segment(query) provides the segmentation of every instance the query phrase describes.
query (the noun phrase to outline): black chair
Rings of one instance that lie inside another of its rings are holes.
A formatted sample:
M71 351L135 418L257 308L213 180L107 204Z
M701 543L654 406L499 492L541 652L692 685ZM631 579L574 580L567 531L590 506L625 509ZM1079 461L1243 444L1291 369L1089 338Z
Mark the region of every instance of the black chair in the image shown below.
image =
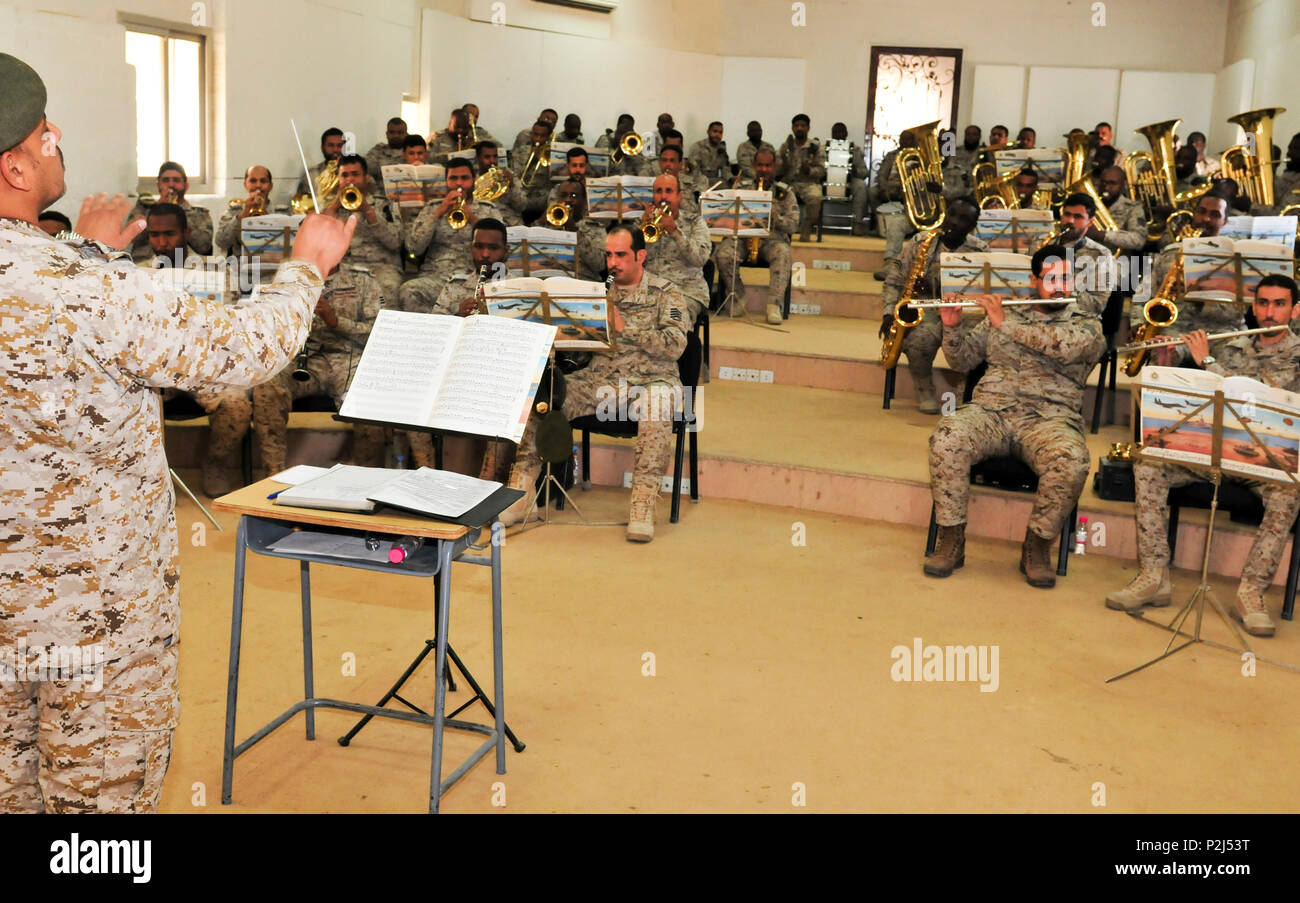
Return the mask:
M698 432L692 428L696 425L695 398L702 357L699 337L693 332L687 334L687 344L678 362L680 380L684 390L684 408L674 419L675 449L670 523L679 521L683 460L689 434L690 497L693 502L699 501L698 474ZM575 429L581 430L582 460L581 465L582 489L590 489L590 433L595 433L620 438L634 438L637 434L637 423L633 421L604 421L591 414L575 419L572 424Z
M163 402L163 420L184 421L206 417L207 413L189 393L179 393L174 397ZM243 478L243 485L247 486L253 482L252 471L252 433L251 428L245 434L241 443L241 474Z
M1100 360L1100 367L1094 401L1094 408L1091 425L1091 433L1096 435L1099 431L1101 415L1108 388L1112 400L1115 395L1118 364L1118 356L1116 350L1116 338L1124 305L1125 298L1131 296L1132 292L1115 291L1111 293L1101 317L1103 332L1107 347Z
M1176 551L1177 534L1181 507L1209 509L1213 498L1213 483L1206 480L1171 489L1169 496L1169 515L1168 540L1171 562ZM1262 500L1244 486L1224 481L1219 488L1218 509L1228 511L1231 522L1253 525L1260 525L1264 512ZM1296 533L1300 525L1300 517L1292 526L1292 548L1283 599L1282 619L1292 621L1297 585L1300 580L1300 534Z
M1014 492L1037 492L1038 477L1028 465L1015 456L997 456L977 463L971 468L971 485L982 485ZM1071 534L1077 520L1078 508L1077 502L1063 523L1060 538L1056 573L1062 577L1067 575ZM927 557L933 552L937 541L938 526L935 517L935 508L932 504L926 548Z

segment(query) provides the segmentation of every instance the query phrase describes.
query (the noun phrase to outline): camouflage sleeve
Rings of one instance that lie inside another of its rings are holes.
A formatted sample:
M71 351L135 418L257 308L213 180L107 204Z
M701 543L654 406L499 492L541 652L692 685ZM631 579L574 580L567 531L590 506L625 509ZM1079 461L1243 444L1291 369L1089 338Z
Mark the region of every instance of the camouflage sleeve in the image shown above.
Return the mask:
M386 200L377 199L376 223L371 227L370 231L381 245L392 251L397 251L401 248L404 237L404 230L400 214L396 213L390 203Z
M68 329L103 366L113 366L145 385L196 391L205 389L244 388L264 382L285 367L306 339L314 305L321 291L322 279L314 265L292 260L280 265L275 281L262 289L257 303L234 305L204 301L180 291L163 290L153 282L149 274L121 258L71 274L61 304Z
M680 292L674 285L662 289L647 289L659 293L659 307L656 327L651 329L637 329L629 325L618 337L619 342L634 346L655 359L677 361L686 347L685 325L688 321L686 313L686 305Z
M1124 217L1116 222L1119 230L1109 230L1104 233L1105 243L1110 247L1133 251L1139 251L1147 242L1146 224L1142 217L1142 209L1140 205L1136 205L1127 209Z
M797 231L799 223L799 212L797 200L792 190L787 187L783 198L777 199L774 192L774 202L772 220L772 231L778 231L789 235Z
M679 227L671 236L676 243L680 252L682 260L691 267L703 267L708 260L712 250L712 243L707 228L702 219L696 217L684 228Z
M213 225L210 212L204 207L194 207L187 212L187 224L190 230L190 237L187 245L197 253L206 256L211 254L213 249Z
M787 181L792 172L793 164L789 150L790 146L788 142L783 142L781 146L777 149L776 157L775 176L777 180Z
M522 214L527 205L527 199L518 179L511 177L509 187L499 202ZM551 195L553 196L558 186L552 188ZM548 204L554 202L548 200Z
M352 317L345 316L336 311L338 326L333 330L336 334L348 337L358 349L363 349L370 332L382 306L382 293L378 283L371 278L357 279L359 295L358 303L348 312L353 313Z
M894 259L888 262L886 273L882 288L882 300L885 314L891 314L901 296L905 286L906 277L914 261L917 251L917 242L913 239L908 239L904 244L898 256Z
M235 207L227 210L220 220L216 232L216 244L228 253L233 253L240 244L242 222L237 215L243 208Z
M576 250L581 268L594 278L606 267L605 240L605 233L598 221L584 220L579 223Z
M414 254L421 254L427 249L433 237L438 221L435 214L442 201L434 200L426 204L412 223L407 231L406 240L407 250Z
M960 372L969 372L987 358L987 347L990 327L987 318L981 318L977 325L972 326L964 319L957 327L942 326L942 348L948 363L952 368Z
M446 284L439 294L430 313L446 315L457 315L461 301L466 297L466 283L460 280L454 279Z
M850 177L856 179L867 179L869 176L869 169L866 164L862 149L855 147L852 152L851 159Z
M1000 330L1004 335L1021 345L1065 365L1098 360L1106 346L1100 322L1094 315L1082 313L1072 318L1070 323L1063 325L1046 325L1004 322Z
M824 181L826 176L827 156L826 148L819 144L815 154L810 154L810 175L813 181L818 182Z

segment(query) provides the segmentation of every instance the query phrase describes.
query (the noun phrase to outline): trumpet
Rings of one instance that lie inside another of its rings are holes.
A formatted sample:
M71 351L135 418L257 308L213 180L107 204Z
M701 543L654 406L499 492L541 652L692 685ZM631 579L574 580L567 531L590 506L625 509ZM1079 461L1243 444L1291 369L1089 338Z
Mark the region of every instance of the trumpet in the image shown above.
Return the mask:
M644 147L644 142L636 132L628 131L621 139L618 146L610 155L610 164L617 164L626 158L639 155Z
M354 211L359 209L364 201L365 195L360 189L353 185L349 185L344 188L339 196L340 206L350 211Z
M1187 344L1187 335L1178 337L1167 337L1138 342L1123 346L1117 349L1117 353L1126 353L1147 350L1161 347ZM1289 324L1280 324L1273 326L1226 332L1206 335L1207 340L1213 341L1274 332L1290 329Z
M468 222L468 216L465 210L465 202L463 196L458 196L457 201L449 211L446 216L447 222L451 229L456 230L464 229Z
M260 216L267 214L267 199L266 195L259 191L255 191L251 196L251 203L248 214L250 216Z
M571 213L569 205L562 203L556 203L551 205L546 209L545 216L547 223L553 227L558 228L564 227L570 219Z
M745 262L752 264L758 264L759 260L761 240L759 236L752 236L746 239L746 245ZM756 190L761 191L766 190L764 182L761 178L756 181Z
M667 202L662 202L653 212L649 218L642 221L641 230L647 244L652 244L658 241L661 233L660 223L665 215L669 212L670 208Z

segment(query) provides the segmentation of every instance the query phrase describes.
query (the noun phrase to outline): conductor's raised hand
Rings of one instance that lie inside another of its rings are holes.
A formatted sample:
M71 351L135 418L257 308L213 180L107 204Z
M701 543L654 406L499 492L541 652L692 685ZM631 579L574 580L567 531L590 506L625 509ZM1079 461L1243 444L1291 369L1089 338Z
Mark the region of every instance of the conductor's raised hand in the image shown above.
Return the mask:
M349 216L345 222L334 217L321 214L308 213L302 223L293 246L292 259L315 264L324 278L333 271L349 248L358 220L356 213Z
M123 222L133 207L132 202L120 194L110 198L104 193L87 197L83 203L75 228L76 232L85 238L98 241L114 249L125 249L146 227L145 219L134 220L123 227Z

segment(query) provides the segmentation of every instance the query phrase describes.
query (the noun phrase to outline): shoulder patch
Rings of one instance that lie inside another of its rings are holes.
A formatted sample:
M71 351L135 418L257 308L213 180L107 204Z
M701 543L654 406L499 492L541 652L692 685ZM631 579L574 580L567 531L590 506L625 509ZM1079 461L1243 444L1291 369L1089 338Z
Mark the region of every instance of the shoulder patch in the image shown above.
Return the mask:
M680 307L674 306L670 308L669 314L671 319L678 322L682 322L683 316Z

